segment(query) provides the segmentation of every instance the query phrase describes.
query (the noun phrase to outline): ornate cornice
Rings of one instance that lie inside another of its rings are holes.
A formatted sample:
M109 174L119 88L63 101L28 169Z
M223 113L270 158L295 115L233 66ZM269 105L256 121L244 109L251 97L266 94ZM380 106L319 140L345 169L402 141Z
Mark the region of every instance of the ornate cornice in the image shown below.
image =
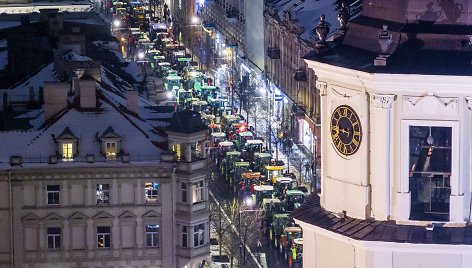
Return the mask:
M376 108L389 109L391 108L396 96L397 95L387 94L370 94L370 104L374 107Z
M320 96L326 96L327 92L327 83L322 81L316 81L316 84L315 85L319 92L320 92Z
M465 98L467 105L468 109L471 110L472 110L472 97L467 96L466 98L465 96Z

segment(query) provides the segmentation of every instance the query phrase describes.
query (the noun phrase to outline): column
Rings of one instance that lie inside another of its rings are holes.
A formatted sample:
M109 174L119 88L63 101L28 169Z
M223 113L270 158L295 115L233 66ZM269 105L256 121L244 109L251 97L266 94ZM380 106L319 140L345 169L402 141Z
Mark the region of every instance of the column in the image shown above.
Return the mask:
M322 81L316 81L315 85L320 95L320 99L321 123L322 124L321 129L321 144L319 153L321 161L320 162L320 168L321 172L320 177L320 185L321 189L320 202L323 207L325 202L324 193L324 174L325 166L324 159L327 159L324 155L328 148L324 148L327 146L331 146L329 142L323 142L330 138L330 130L329 123L330 117L328 109L327 98L327 83Z
M200 142L201 144L201 149L202 153L201 157L205 159L206 157L207 159L207 154L206 149L207 151L206 144L206 140L204 140Z
M144 245L145 238L144 237L144 231L143 220L139 215L136 220L136 246L138 249L142 249ZM142 255L142 254L143 253L139 254Z
M395 95L390 95L370 94L370 133L369 137L370 143L370 167L371 171L370 178L370 183L372 188L371 193L371 205L372 215L377 220L387 220L391 214L390 208L391 206L391 196L390 192L391 186L391 170L393 158L392 153L392 124L391 119L392 115L392 105L394 101ZM402 205L398 207L404 211L409 211L409 207L407 208Z
M190 143L186 143L185 146L185 158L186 162L190 162L192 161L191 156L191 145Z
M94 257L93 254L97 241L96 234L96 229L95 227L92 219L88 219L87 222L87 226L86 233L87 237L86 241L87 243L87 247L89 251L89 258L93 258Z

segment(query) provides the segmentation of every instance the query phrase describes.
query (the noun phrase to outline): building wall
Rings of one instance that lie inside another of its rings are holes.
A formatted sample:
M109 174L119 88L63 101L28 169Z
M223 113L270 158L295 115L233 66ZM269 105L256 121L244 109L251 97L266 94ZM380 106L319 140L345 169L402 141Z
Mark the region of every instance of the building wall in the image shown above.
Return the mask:
M326 142L322 143L322 194L321 201L324 208L334 212L346 211L348 215L358 218L374 217L378 220L393 219L400 222L410 221L411 195L409 185L409 126L414 125L451 127L452 131L452 146L449 208L451 224L463 224L469 220L470 210L470 147L469 132L471 127L469 103L470 97L470 77L462 77L389 74L370 74L314 62L313 67L317 70L318 86L321 94L322 122L322 139ZM331 137L330 120L333 110L340 105L348 105L354 109L360 118L363 134L359 151L351 156L341 155L335 148Z
M316 129L319 123L320 117L320 112L319 93L315 85L316 77L314 71L306 65L302 58L312 50L311 44L301 40L299 35L291 32L286 26L286 22L277 20L266 12L264 13L265 35L265 71L269 79L291 100L291 104L296 107L292 111L301 110L305 114L305 118L297 117L297 123L292 131L293 136L300 144L305 144L304 138L305 134L303 123L304 120L308 123L312 138L312 142L315 142L314 136L318 136ZM276 48L280 49L280 59L270 59L267 54L267 48ZM294 78L296 70L301 70L305 71L307 77L307 81L298 81ZM313 153L316 145L312 144L306 148Z
M100 168L50 169L19 171L12 171L13 214L15 258L15 267L51 267L52 263L61 267L182 267L188 264L192 267L205 258L209 251L209 231L207 199L197 206L191 203L192 198L187 199L189 203L183 203L175 186L175 177L170 168L143 166L133 168L128 166L121 168ZM205 245L193 247L193 232L189 232L189 247L184 249L186 255L178 256L182 249L176 238L180 235L175 215L177 206L184 206L190 209L177 212L189 219L187 223L191 227L201 223L205 223ZM1 187L2 194L0 200L6 207L0 207L0 213L3 219L0 223L0 232L4 238L0 243L0 266L9 264L10 258L9 254L8 199L8 181L3 179ZM111 241L110 248L98 248L97 243L96 226L111 226ZM150 224L159 224L159 247L146 247L146 225ZM61 249L48 249L47 227L61 227ZM47 205L47 185L60 185L60 205ZM157 203L146 201L145 182L158 182L159 186ZM109 184L110 204L97 204L97 184ZM203 215L204 221L197 217L198 223L191 215L195 213ZM193 180L204 180L206 176L199 176ZM192 188L188 187L189 198L192 194ZM184 175L180 180L187 180Z
M463 268L472 266L472 255L470 252L472 248L470 245L445 245L415 244L384 242L361 241L348 238L302 222L297 222L302 226L304 238L304 248L310 250L308 255L306 249L303 255L303 267L308 268L326 268L331 267L354 268L415 268L419 267L438 268L448 267L449 268Z

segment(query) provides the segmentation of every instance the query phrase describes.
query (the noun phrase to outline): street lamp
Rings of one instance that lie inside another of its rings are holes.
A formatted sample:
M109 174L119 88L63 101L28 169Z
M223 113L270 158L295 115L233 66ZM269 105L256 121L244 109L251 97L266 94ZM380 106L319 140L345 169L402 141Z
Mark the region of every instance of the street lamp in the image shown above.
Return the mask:
M241 209L241 207L239 207L238 216L238 230L240 243L239 250L240 248L239 255L239 267L241 268L245 268L246 252L245 248L246 244L246 233L244 236L244 242L241 233L241 214L245 212L259 212L262 210L260 209ZM250 207L254 204L253 203L252 199L249 197L244 200L244 204L249 207Z

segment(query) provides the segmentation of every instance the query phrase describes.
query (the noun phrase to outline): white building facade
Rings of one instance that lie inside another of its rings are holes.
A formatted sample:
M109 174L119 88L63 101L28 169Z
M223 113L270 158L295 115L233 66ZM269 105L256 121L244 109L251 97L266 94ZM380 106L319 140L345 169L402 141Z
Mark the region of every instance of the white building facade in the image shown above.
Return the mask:
M0 131L0 195L2 201L0 207L0 267L132 267L136 268L167 267L199 267L200 263L209 256L209 215L207 158L200 148L206 138L206 127L198 116L186 114L194 121L186 121L194 130L188 131L181 126L182 114L177 112L170 121L168 137L174 144L182 139L189 139L183 151L189 152L182 158L172 145L168 150L155 145L166 141L153 131L155 122L142 120L150 116L149 111L142 103L150 103L141 99L134 90L115 94L121 90L110 84L104 89L101 82L84 76L78 83L74 97L66 94L72 88L62 83L46 83L44 90L46 102L40 114L45 123L28 131Z
M321 193L313 198L303 209L295 212L293 216L303 229L304 239L303 267L385 267L389 268L410 267L472 267L472 242L470 238L471 170L471 104L470 47L452 48L461 37L457 33L441 36L431 34L432 30L417 29L416 36L397 28L387 33L390 37L390 51L378 51L378 41L383 30L361 18L350 25L342 45L332 49L336 56L326 55L305 60L317 77L316 86L320 93L321 113ZM426 56L436 59L437 66L449 62L448 68L440 69L426 65ZM382 9L376 19L369 16L370 22L395 23L381 19L389 12ZM412 10L411 3L402 7L410 14L419 11L418 5ZM422 48L415 51L409 44L422 40ZM367 8L372 16L375 3ZM347 61L341 62L337 56L346 57ZM458 54L463 60L455 60ZM410 62L405 55L413 57ZM414 1L398 1L404 3Z

